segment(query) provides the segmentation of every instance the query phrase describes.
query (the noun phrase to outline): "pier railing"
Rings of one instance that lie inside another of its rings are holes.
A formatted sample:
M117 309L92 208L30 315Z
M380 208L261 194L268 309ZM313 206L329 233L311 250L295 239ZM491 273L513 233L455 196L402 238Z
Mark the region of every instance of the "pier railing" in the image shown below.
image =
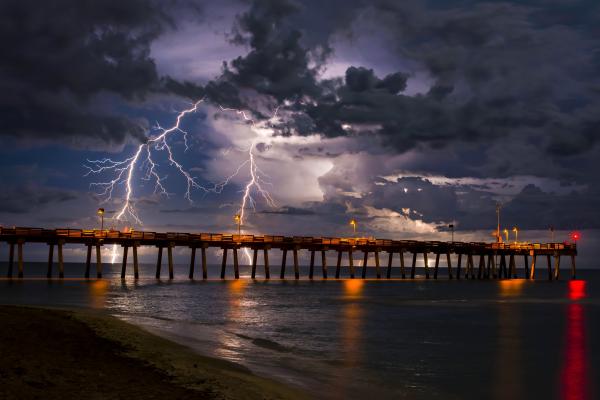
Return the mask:
M258 252L262 250L265 278L270 279L269 260L269 250L276 249L283 251L280 278L285 278L286 259L288 251L293 252L294 277L299 280L298 252L302 250L310 252L309 280L314 278L315 252L321 252L322 278L327 279L326 252L331 251L337 252L335 278L340 278L342 257L347 254L350 279L355 277L353 253L357 251L363 253L361 277L365 278L370 254L374 255L377 278L381 278L380 253L385 252L389 255L385 278L391 278L394 254L399 254L401 278L406 278L404 253L412 254L412 263L410 267L410 277L415 278L417 255L422 254L424 264L425 277L429 279L432 268L433 279L437 279L441 256L444 256L449 278L461 278L462 263L465 259L464 277L474 279L477 271L477 279L504 278L517 278L516 257L522 256L526 278L534 279L537 256L547 257L548 276L550 280L559 278L561 256L571 257L571 277L575 277L575 260L577 248L575 243L519 243L453 242L330 237L261 235L212 233L192 233L71 229L67 228L53 229L22 227L5 228L0 226L0 242L6 242L9 246L8 276L12 278L15 244L18 251L18 276L23 277L23 244L28 243L47 243L49 248L47 277L52 276L54 246L58 251L59 277L64 277L63 244L82 244L87 246L85 277L89 278L92 248L96 248L96 277L102 277L101 245L117 244L123 247L122 278L126 275L128 249L132 248L135 279L139 278L137 250L140 246L158 247L156 278L160 278L163 248L168 251L169 278L173 279L173 248L183 246L191 249L189 278L194 278L196 250L200 249L203 278L207 279L206 260L206 249L215 247L223 249L221 278L225 278L228 250L233 252L234 278L239 279L238 249L246 248L253 251L252 266L252 279L256 274ZM429 267L428 254L435 255L434 267ZM451 254L457 257L455 275L452 267ZM478 257L478 268L473 264Z

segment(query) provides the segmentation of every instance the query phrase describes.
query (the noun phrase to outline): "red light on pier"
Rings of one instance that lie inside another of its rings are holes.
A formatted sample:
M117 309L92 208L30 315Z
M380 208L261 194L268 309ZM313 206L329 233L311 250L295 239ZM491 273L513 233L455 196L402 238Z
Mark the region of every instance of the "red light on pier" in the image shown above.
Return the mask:
M569 298L572 300L577 300L582 299L586 297L586 290L585 292L586 285L586 281L580 280L573 280L569 282Z
M570 233L570 238L573 242L577 242L581 237L580 233L576 231Z

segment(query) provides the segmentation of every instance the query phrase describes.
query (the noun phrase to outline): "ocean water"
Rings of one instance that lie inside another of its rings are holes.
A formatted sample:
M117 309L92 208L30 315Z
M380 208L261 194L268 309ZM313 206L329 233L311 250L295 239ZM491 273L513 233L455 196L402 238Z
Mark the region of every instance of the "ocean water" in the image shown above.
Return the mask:
M600 398L600 364L600 271L580 270L578 280L568 280L566 270L560 281L548 282L546 271L540 268L536 282L521 279L494 281L448 280L443 276L436 280L373 279L374 271L369 270L370 279L293 280L293 270L288 266L288 280L250 280L248 267L241 267L242 280L233 280L228 267L228 281L219 281L217 266L210 266L210 280L188 281L186 265L176 265L174 280L170 282L163 266L163 279L143 278L136 282L129 276L124 281L120 279L120 265L104 265L105 279L83 280L83 264L66 264L66 280L45 280L45 264L27 263L25 267L26 279L0 279L0 303L102 308L118 317L188 346L203 354L221 358L246 366L257 374L271 377L302 388L318 398L331 399L563 399L570 400ZM141 277L154 276L154 265L141 265ZM271 278L279 276L278 268L271 268ZM5 277L6 265L0 264L0 274ZM306 278L306 268L302 268L301 275Z

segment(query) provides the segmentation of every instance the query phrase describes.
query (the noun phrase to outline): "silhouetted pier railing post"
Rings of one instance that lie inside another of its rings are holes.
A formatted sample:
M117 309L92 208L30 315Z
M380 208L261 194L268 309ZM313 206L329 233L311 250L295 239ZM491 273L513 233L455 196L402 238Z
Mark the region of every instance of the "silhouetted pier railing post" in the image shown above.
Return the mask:
M465 263L464 278L481 280L496 279L513 279L518 277L517 261L523 256L523 278L535 279L538 256L546 258L548 280L560 279L561 257L571 257L571 279L576 277L577 245L568 243L521 243L505 244L501 243L420 241L359 238L335 238L295 236L213 234L209 233L185 233L129 232L70 229L8 228L0 227L0 241L8 244L8 263L7 278L13 278L15 249L17 253L17 278L23 278L25 274L24 250L27 243L42 243L48 245L48 261L46 277L50 279L53 275L54 253L56 247L58 262L58 278L64 278L64 266L63 253L65 245L84 245L87 249L85 263L84 277L89 279L93 247L96 253L96 278L103 278L102 247L106 245L122 246L121 279L127 278L127 264L130 247L133 254L134 279L140 279L138 253L140 246L157 248L155 279L161 279L163 248L167 250L169 279L174 279L174 266L173 253L177 247L190 249L189 279L194 279L198 248L201 252L202 279L208 279L206 249L215 248L222 250L220 278L225 280L229 249L232 253L234 279L240 279L239 250L247 249L252 252L251 267L251 278L255 280L259 251L263 252L264 278L270 280L269 254L271 250L282 251L280 278L285 280L289 251L293 260L294 279L300 279L299 254L303 251L308 252L310 260L308 278L314 279L316 253L321 253L321 279L328 279L327 262L327 253L332 252L337 255L334 278L341 279L343 255L347 254L348 278L355 279L354 251L362 252L361 279L369 278L369 269L374 268L376 279L381 279L380 253L387 252L388 260L385 277L406 279L404 253L412 254L410 279L416 278L418 257L422 254L424 278L430 279L429 255L434 254L433 279L438 279L445 258L448 279L461 279L463 259ZM394 254L399 256L400 277L393 277ZM453 275L452 255L456 256L456 271ZM372 254L374 265L370 265L369 258Z

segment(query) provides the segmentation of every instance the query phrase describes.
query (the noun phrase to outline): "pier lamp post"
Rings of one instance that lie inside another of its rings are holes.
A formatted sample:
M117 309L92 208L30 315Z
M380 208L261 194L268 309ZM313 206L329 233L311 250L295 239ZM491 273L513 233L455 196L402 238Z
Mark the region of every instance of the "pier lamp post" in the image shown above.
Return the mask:
M514 226L513 231L515 234L515 244L518 243L518 229L519 228L515 227Z
M509 242L509 233L508 229L505 228L503 231L503 234L504 232L506 238L506 242Z
M98 208L97 213L97 215L99 215L101 219L101 232L103 232L104 222L104 216L105 212L104 208Z
M451 229L452 244L454 241L454 224L449 224L449 228Z
M241 235L241 216L240 214L236 214L234 217L234 221L236 222L238 229L238 235Z
M356 237L356 229L357 223L355 219L354 218L350 220L350 224L353 228L353 232Z
M551 239L551 243L554 243L555 241L554 226L552 226L550 227Z

